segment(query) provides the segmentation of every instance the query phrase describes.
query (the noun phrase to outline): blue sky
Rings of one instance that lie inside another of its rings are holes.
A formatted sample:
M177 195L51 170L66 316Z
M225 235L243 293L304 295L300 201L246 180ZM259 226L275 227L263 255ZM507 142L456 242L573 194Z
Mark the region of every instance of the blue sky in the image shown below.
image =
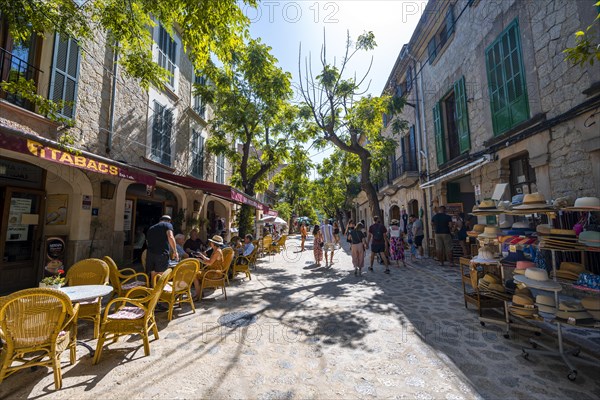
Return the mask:
M369 84L368 94L380 95L403 44L407 43L418 22L427 1L423 0L413 1L390 0L386 1L353 0L333 1L317 1L313 0L299 1L273 1L263 0L259 5L258 9L244 8L244 12L251 20L251 36L262 38L263 42L272 47L272 52L278 59L281 67L292 74L294 82L298 83L298 56L300 43L302 47L302 66L305 57L311 54L313 62L313 71L318 71L318 63L325 29L328 59L332 62L334 57L340 60L344 53L347 32L353 40L366 31L373 31L378 45L373 51L362 53L353 59L348 71L351 75L363 76L366 72L373 56L373 64L368 78ZM310 153L316 163L331 151L318 151L311 148Z

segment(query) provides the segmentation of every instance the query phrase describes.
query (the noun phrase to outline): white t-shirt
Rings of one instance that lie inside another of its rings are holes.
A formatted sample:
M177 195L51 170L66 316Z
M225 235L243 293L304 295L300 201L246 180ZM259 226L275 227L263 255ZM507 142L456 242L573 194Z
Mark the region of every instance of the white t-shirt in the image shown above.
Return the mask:
M393 238L398 238L401 236L401 232L400 227L394 225L389 227L390 237Z

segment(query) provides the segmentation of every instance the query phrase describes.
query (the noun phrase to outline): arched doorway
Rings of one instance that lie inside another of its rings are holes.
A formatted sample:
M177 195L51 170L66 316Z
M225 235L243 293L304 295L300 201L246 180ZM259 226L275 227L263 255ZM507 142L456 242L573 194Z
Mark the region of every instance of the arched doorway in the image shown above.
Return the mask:
M124 214L124 259L134 260L138 259L146 245L142 242L140 238L145 236L147 229L158 222L161 216L165 214L170 215L173 219L173 225L177 234L182 227L176 227L178 205L177 198L173 192L161 187L156 187L149 192L145 184L132 184L127 187Z
M390 207L389 212L390 221L387 222L390 222L394 219L399 220L400 220L400 210L399 206L395 205L394 205Z

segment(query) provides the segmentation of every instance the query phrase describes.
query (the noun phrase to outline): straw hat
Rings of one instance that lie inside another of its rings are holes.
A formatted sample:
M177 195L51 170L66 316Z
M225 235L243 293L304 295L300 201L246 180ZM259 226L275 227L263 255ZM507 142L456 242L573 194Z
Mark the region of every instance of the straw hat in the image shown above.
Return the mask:
M478 252L477 256L472 259L473 262L478 263L497 263L498 259L494 258L494 254L492 251L485 247L481 247L478 251Z
M533 299L533 298L526 296L522 294L514 294L512 298L513 305L524 306L533 306L535 303Z
M514 292L515 294L519 294L524 295L528 297L533 297L532 293L530 289L526 287L521 288L517 286L517 287Z
M562 262L560 265L560 269L556 271L555 275L556 277L568 280L572 280L574 281L578 279L580 274L586 271L583 265L578 263L572 262Z
M588 311L600 311L600 297L598 296L593 297L589 296L591 297L586 297L581 300L581 305Z
M479 238L491 238L495 239L496 238L502 234L500 229L498 227L494 227L486 226L483 233L479 235Z
M595 197L584 197L576 199L573 207L568 207L566 208L575 211L579 210L584 211L600 211L600 199Z
M492 274L485 274L483 278L482 278L486 283L493 284L501 284L502 281L501 278Z
M582 324L593 323L593 315L587 312L581 304L582 303L570 302L560 302L559 309L556 313L556 317L562 320L568 321L569 323Z
M222 237L218 235L215 235L210 239L207 240L217 245L221 246L224 244L223 239Z
M517 316L524 317L532 317L538 313L538 310L536 306L529 308L510 305L509 307L508 305L509 312Z
M482 201L481 202L477 208L480 210L493 210L497 209L496 205L494 201L495 200L487 199Z
M536 264L530 261L523 260L525 261L518 261L515 268L514 273L518 274L523 275L525 274L525 270L529 268L535 268Z
M536 300L535 302L539 310L550 314L555 314L557 310L556 311L556 307L555 298L552 296L540 294L536 296Z
M540 193L534 193L530 194L526 194L523 199L523 203L512 208L519 210L524 209L526 210L529 209L534 209L551 208L552 206L547 204L544 196Z
M392 219L390 223L391 225L395 225L399 224L399 220L396 219Z
M525 194L518 194L514 196L513 196L511 201L511 205L516 206L514 205L519 205L523 203L524 195Z
M473 230L468 232L467 233L468 236L472 237L476 237L480 234L484 232L486 226L481 224L477 224L473 226Z
M594 231L585 231L580 233L578 241L588 247L600 247L600 232Z
M514 277L515 281L523 283L530 287L538 289L554 291L558 291L562 289L561 285L559 283L549 280L548 274L546 270L538 268L526 268L524 276L518 275Z

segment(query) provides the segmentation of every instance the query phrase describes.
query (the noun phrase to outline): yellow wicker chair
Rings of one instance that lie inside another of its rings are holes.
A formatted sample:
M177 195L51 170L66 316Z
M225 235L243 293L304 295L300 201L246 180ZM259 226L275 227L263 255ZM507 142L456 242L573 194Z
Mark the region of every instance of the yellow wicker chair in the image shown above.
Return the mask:
M233 263L233 271L234 275L238 273L244 273L249 280L251 280L250 267L252 264L256 262L256 256L258 252L258 248L254 247L253 251L247 256L240 255L236 257Z
M144 249L140 257L140 260L143 268L147 273L146 267L147 249Z
M180 305L183 303L189 303L194 314L195 312L195 307L191 292L191 287L198 271L200 267L199 259L189 258L181 261L174 267L171 279L166 285L158 301L168 303L169 307L168 316L168 320L172 321L173 310L175 305ZM155 280L159 277L159 275L155 275Z
M21 290L5 297L0 304L0 337L4 345L0 351L0 383L8 376L22 369L38 366L47 366L53 368L55 387L58 391L62 386L62 377L60 359L60 355L65 349L70 349L70 365L74 364L76 356L77 316L79 305L73 306L68 296L64 293L54 289L36 288ZM19 365L12 366L15 361Z
M270 254L272 247L272 237L271 235L267 235L263 238L262 242L261 255L268 254L266 255Z
M68 286L87 285L103 285L108 284L109 278L109 268L106 262L99 259L91 258L82 260L76 263L69 268L66 274L66 283ZM86 301L80 302L80 307L78 317L80 319L85 319L93 321L94 325L94 338L98 338L101 312L101 297L90 301Z
M229 284L229 270L231 267L234 256L234 252L233 248L229 247L222 249L224 258L223 265L223 272L225 276L226 283Z
M253 240L252 242L255 248L255 251L251 261L252 261L251 265L255 270L256 268L256 261L261 250L260 245L258 240Z
M287 235L282 235L277 242L272 244L271 252L280 253L281 251L285 249L285 244L287 237Z
M109 280L111 285L114 289L112 297L120 297L124 296L126 292L135 287L142 286L149 287L149 277L144 273L137 273L134 269L130 268L119 269L113 259L106 255L103 259L109 267Z
M228 278L227 274L233 260L234 252L232 248L224 248L223 251L223 256L224 258L222 268L221 270L213 269L209 269L205 270L202 274L201 287L201 292L202 294L205 288L221 288L225 298L227 301L226 291L225 287L228 282Z
M111 337L115 343L120 336L138 334L142 337L144 346L144 352L147 357L150 353L149 340L149 335L151 331L154 335L155 339L159 339L158 330L155 319L154 310L162 292L170 278L173 270L169 268L161 276L153 289L142 287L137 287L130 290L125 297L119 297L110 301L106 307L102 320L101 327L101 333L97 345L93 362L96 365L100 359L104 342Z

